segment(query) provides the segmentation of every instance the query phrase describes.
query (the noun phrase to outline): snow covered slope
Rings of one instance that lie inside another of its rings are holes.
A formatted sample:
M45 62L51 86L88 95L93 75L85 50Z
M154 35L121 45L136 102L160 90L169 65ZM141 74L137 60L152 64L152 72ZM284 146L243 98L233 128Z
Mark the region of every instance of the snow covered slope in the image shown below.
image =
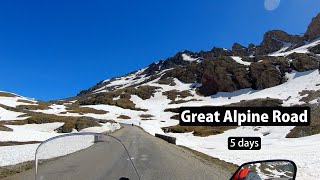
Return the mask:
M12 93L0 91L0 167L5 166L12 165L27 161L30 161L34 159L34 155L39 143L55 136L62 135L57 130L65 125L65 123L58 119L55 123L54 121L55 116L50 117L46 115L44 119L49 118L53 119L51 123L46 123L46 121L39 121L38 123L25 121L30 118L36 120L35 118L47 114L58 114L61 116L85 116L85 114L67 112L75 109L82 110L82 109L78 107L66 108L68 104L62 105L51 103L37 101L33 99L23 97ZM80 130L80 132L98 132L96 133L112 132L120 128L120 124L111 122L100 123L92 124L92 127L89 126ZM78 150L81 144L75 144L74 149L67 148L63 148L63 151L59 150L61 156L62 155ZM52 146L53 152L46 152L48 157L55 157L58 155L56 150ZM92 113L87 116L97 117L104 119L102 114L96 114ZM78 132L75 128L71 133ZM1 145L7 143L13 145ZM94 120L88 119L89 123ZM59 114L65 112L69 114ZM17 145L21 143L22 145Z

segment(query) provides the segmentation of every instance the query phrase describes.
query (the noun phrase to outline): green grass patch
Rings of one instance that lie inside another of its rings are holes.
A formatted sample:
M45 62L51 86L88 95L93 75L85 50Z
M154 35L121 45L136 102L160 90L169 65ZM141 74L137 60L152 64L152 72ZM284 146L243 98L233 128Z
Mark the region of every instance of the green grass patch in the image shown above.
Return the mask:
M33 105L21 105L17 106L18 109L29 110L44 110L51 109L48 107L52 105L52 103L40 101L38 101L37 104Z
M142 118L150 118L155 117L153 115L149 114L140 114L142 115L138 115Z
M37 144L43 142L41 141L30 141L24 142L10 141L3 141L5 142L0 142L0 146L14 146L18 145L33 144Z
M14 130L1 124L0 125L0 131L5 131L10 132Z
M56 130L60 133L71 133L75 128L78 132L79 131L85 128L92 127L101 126L98 121L97 122L94 118L84 117L76 117L58 116L50 114L36 113L32 113L34 114L28 114L31 116L24 120L8 121L0 121L0 125L15 125L36 124L41 124L48 123L61 122L65 124Z
M283 101L279 99L269 98L256 98L258 99L248 100L243 100L237 103L233 103L225 106L234 107L280 107L283 102Z
M189 90L180 91L174 90L169 90L171 91L166 91L162 93L163 95L167 96L167 98L171 100L170 104L172 104L176 103L176 99L179 98L183 98L181 99L186 98L192 96L193 96L190 92ZM185 100L184 102L186 102Z
M67 105L67 106L66 110L71 113L78 113L83 115L84 114L92 113L93 114L107 114L108 112L108 111L93 109L95 108L85 107L81 107L77 105Z
M0 97L18 97L18 96L10 93L4 92L0 92Z
M121 115L116 118L120 119L131 119L131 117L125 115Z
M189 151L195 155L211 163L220 167L228 172L232 173L230 174L230 178L233 174L239 167L238 165L221 160L205 154L194 150L184 146L180 146L180 147Z
M0 179L3 178L14 175L18 173L19 173L32 169L34 166L34 162L32 161L27 161L29 162L18 163L20 164L10 166L0 167Z
M311 121L310 126L298 126L294 128L288 133L286 137L289 138L297 138L309 136L317 134L320 134L320 107L317 107L311 111Z
M114 105L122 108L127 109L142 111L146 111L145 109L137 108L135 104L130 100L131 96L132 95L136 95L142 99L144 100L148 99L153 96L156 91L157 88L158 90L158 87L150 86L141 86L137 87L129 87L113 91L100 93L91 95L90 96L85 98L86 99L79 100L79 104L82 105L92 105L103 104ZM119 97L119 100L114 98Z
M163 127L162 130L167 133L169 132L176 133L182 133L193 132L193 135L198 136L204 137L212 135L220 134L227 130L237 128L233 126L183 126L177 125L175 126Z
M25 103L34 104L34 102L29 100L22 99L18 99L17 102Z

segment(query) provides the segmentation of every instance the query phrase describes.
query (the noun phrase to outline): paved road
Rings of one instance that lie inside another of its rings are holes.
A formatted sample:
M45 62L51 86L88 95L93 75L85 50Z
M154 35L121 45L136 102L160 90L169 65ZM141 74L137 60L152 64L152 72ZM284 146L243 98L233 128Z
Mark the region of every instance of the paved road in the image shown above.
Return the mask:
M177 179L181 180L198 179L222 180L230 178L230 173L220 167L197 156L185 149L168 143L162 140L152 136L137 127L127 126L113 134L120 139L128 149L130 154L142 180L173 180ZM111 146L105 143L98 143L84 150L47 163L42 166L39 172L46 179L75 179L79 180L98 179L118 179L122 176L130 177L130 179L135 179L134 172L120 146ZM33 170L32 170L4 179L7 180L34 180L33 174Z

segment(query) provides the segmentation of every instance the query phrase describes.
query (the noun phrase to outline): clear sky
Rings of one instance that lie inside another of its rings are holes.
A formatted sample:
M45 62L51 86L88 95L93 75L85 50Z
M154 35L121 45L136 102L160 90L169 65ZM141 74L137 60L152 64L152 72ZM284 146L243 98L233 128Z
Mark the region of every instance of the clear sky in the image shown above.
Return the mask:
M105 79L125 74L146 66L151 63L171 56L180 51L185 49L194 51L209 50L214 46L230 48L235 41L245 45L252 43L259 44L265 31L273 29L281 29L293 34L299 34L304 33L312 17L320 12L320 0L281 0L279 7L272 11L265 10L264 0L120 0L37 0L2 0L0 6L0 89L43 100L59 99L76 95L81 90L86 89Z

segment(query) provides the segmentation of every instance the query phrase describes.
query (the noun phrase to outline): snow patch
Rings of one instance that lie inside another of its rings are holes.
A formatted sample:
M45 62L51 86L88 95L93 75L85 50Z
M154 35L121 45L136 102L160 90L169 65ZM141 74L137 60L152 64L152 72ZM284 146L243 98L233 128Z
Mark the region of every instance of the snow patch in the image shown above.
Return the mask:
M311 42L308 42L304 45L295 49L285 52L281 51L275 52L268 55L270 56L286 56L290 54L295 52L298 53L308 53L309 51L308 49L317 45L320 44L320 38L317 39Z
M103 126L99 127L91 127L80 130L80 132L89 132L102 133L109 132L107 133L113 132L121 128L121 125L118 123L111 123L107 122L109 123L101 124Z
M232 56L232 57L237 63L242 64L248 66L252 63L250 62L242 61L242 58L237 56Z
M191 62L197 60L196 58L192 58L192 57L184 53L182 55L183 60L186 61L190 61Z
M28 117L17 117L23 115L24 115L24 113L16 112L7 110L1 107L0 108L0 121L11 120L23 120L27 118Z

